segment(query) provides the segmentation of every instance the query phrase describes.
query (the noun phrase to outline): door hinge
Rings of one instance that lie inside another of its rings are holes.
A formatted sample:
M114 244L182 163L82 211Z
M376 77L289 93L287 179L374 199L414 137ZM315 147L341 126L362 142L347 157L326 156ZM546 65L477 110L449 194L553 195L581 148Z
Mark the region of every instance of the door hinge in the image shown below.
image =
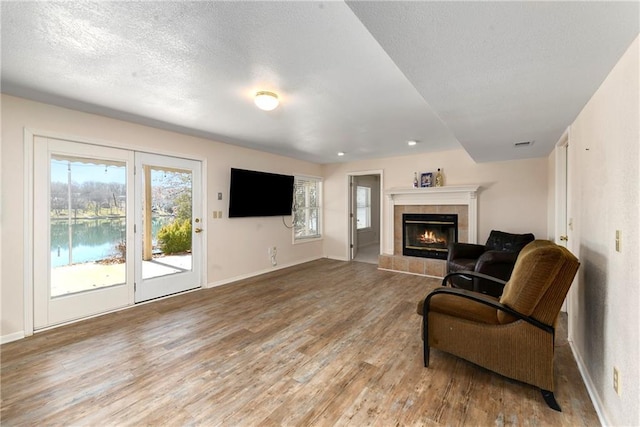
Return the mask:
M351 219L352 218L354 217L354 214L352 213L349 214Z
M137 289L137 284L138 283L134 282L134 293Z
M350 248L353 249L354 247L354 245L352 244L350 244Z
M133 227L134 229L134 233L137 233L137 227L135 223Z

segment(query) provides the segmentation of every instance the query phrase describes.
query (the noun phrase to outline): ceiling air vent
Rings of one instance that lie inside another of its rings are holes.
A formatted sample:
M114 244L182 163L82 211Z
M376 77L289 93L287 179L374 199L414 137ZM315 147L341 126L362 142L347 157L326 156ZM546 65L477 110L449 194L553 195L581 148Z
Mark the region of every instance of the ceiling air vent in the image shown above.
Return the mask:
M521 141L523 142L518 142L514 143L514 146L517 147L522 147L529 146L533 144L533 141Z

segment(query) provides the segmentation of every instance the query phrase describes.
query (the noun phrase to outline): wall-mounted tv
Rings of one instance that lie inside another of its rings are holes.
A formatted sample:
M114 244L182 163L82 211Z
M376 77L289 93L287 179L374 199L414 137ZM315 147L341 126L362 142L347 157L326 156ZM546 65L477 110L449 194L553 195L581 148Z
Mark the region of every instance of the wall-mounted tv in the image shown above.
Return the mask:
M229 218L240 217L286 216L292 214L294 176L231 168L229 200Z

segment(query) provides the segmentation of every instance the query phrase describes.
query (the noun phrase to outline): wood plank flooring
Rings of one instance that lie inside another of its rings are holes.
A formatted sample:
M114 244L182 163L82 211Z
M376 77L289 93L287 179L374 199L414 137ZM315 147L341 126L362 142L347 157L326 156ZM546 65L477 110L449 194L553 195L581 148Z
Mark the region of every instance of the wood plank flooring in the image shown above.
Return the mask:
M265 426L288 426L557 425L599 425L598 420L566 341L566 332L558 333L556 355L556 396L563 410L562 414L549 409L536 388L504 378L448 354L432 350L430 368L423 368L419 317L415 311L416 303L438 284L437 280L377 270L374 264L320 260L224 286L193 292L51 330L1 347L1 422L3 426L45 425L132 426L142 425Z

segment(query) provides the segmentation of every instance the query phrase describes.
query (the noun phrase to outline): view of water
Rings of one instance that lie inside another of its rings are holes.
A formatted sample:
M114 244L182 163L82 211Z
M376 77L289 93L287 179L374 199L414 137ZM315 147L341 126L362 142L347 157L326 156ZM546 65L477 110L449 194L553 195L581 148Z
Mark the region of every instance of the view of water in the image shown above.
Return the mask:
M99 219L82 219L72 220L72 264L90 262L112 257L118 255L117 245L126 241L125 224L125 218L103 218ZM51 219L51 268L69 264L69 224L67 219ZM163 225L171 222L174 217L153 217L152 222L152 233L154 244L159 230Z

